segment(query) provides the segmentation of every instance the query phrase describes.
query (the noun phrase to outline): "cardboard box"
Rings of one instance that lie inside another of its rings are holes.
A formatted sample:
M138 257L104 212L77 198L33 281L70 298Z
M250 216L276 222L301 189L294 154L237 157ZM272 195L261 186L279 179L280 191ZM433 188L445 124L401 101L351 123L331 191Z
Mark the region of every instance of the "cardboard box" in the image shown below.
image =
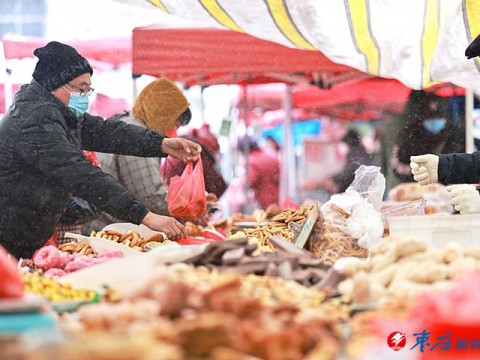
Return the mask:
M392 217L388 219L390 227L390 234L393 236L411 236L422 239L436 247L442 247L447 244L453 242L460 243L465 249L475 245L480 245L480 215L440 215L414 216Z
M305 245L311 232L317 221L319 216L319 206L317 202L313 207L308 217L305 221L300 232L296 238L295 241L295 245L300 248L304 248Z

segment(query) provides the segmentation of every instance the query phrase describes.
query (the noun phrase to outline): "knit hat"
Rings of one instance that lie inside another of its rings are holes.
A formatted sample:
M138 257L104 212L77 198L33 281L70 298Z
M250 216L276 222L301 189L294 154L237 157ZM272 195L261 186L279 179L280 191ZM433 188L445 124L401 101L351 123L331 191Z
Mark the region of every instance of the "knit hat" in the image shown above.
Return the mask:
M473 58L474 57L480 56L480 35L479 35L472 41L465 51L465 56L469 59Z
M86 73L93 74L93 70L87 60L83 57L72 47L68 45L54 41L48 43L46 46L35 49L33 54L39 58L33 73L33 78L48 91L54 90L69 82L79 76Z
M161 78L152 82L144 88L137 98L132 110L132 115L137 119L143 122L147 127L153 129L164 136L174 125L182 113L188 109L190 105L180 88L176 86L173 82L165 78Z

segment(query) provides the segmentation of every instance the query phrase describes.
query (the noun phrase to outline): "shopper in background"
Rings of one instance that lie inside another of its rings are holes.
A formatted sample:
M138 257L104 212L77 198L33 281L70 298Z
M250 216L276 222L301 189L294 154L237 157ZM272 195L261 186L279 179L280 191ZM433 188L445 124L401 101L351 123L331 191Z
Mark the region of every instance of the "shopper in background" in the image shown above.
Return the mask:
M419 182L420 185L426 185L438 182L444 184L460 184L447 187L451 197L451 201L457 211L464 214L480 213L480 194L476 186L480 181L480 152L475 152L471 154L459 153L455 153L443 155L428 154L413 156L410 159L410 167L415 181ZM480 56L480 35L468 46L465 52L468 59L475 57Z
M462 129L454 124L448 110L448 99L438 96L433 93L421 91L416 91L416 97L417 105L414 112L407 114L409 121L404 129L399 132L396 144L393 149L391 164L394 172L400 182L412 182L413 180L409 165L411 156L429 153L438 155L453 152L463 151L464 147L464 137Z
M155 157L171 155L186 161L196 161L200 156L201 147L184 139L168 139L154 131L116 121L105 120L87 113L88 97L93 91L91 83L92 68L86 59L70 46L56 42L50 42L46 46L36 49L33 53L39 58L34 71L32 81L21 88L0 124L0 205L2 212L0 219L0 243L15 257L30 258L54 233L55 225L59 222L69 198L74 195L84 199L98 208L126 221L138 224L142 223L154 230L163 231L172 239L178 239L186 233L185 227L174 219L153 213L126 188L88 160L81 150L118 153L136 156Z
M216 138L210 131L209 125L205 124L199 129L193 129L185 138L197 143L202 147L201 159L204 171L205 189L208 193L214 194L218 199L223 195L227 187L226 183L218 168L217 164L220 147ZM161 174L166 184L168 185L172 177L181 175L186 167L185 163L169 156L162 165L161 170Z
M425 97L423 91L412 90L401 114L392 118L385 126L384 133L381 144L381 164L382 172L386 178L387 189L393 188L401 182L395 173L392 164L393 147L398 143L398 135L408 124L412 122L412 117L422 109L422 101Z
M238 149L248 158L248 174L249 186L254 192L255 200L258 202L262 209L266 210L270 204L278 204L279 200L280 172L280 163L277 157L260 148L257 142L251 137L246 136L239 140ZM291 171L295 171L293 168Z
M355 172L360 165L371 165L374 161L372 156L367 151L363 145L359 133L353 129L349 129L342 139L342 142L347 145L348 150L346 163L341 172L321 182L318 186L333 194L345 192L355 178Z
M180 127L188 125L192 115L189 108L190 104L179 87L166 78L161 78L152 82L144 88L135 101L131 114L127 113L116 116L115 120L142 127L151 129L162 135L170 133ZM135 197L141 201L153 212L163 215L168 215L168 206L166 200L167 192L160 174L160 158L146 158L126 155L99 153L98 157L103 171L109 174L116 180L131 191ZM82 226L82 232L87 235L92 231L97 231L110 224L122 221L104 212L94 220ZM184 161L179 161L185 167Z
M281 148L277 141L276 142L275 138L269 135L270 136L266 136L264 142L263 147L266 151L280 159L280 156Z

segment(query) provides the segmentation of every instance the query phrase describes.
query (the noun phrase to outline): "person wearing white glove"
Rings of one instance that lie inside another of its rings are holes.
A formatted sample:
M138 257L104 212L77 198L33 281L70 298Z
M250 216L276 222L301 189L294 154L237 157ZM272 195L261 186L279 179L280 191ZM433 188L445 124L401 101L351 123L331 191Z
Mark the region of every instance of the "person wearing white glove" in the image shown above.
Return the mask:
M454 184L476 184L480 183L480 152L476 152L471 154L460 153L456 153L436 156L431 154L412 156L410 165L412 174L414 175L414 179L421 185L426 185L438 182L445 185Z
M411 171L414 177L415 181L419 182L420 185L426 185L438 182L438 174L439 156L431 154L425 154L427 155L411 156L410 159L410 163Z
M480 213L480 194L475 185L463 184L457 185L448 186L447 189L450 195L452 205L454 205L455 209L461 213L459 214L469 214Z

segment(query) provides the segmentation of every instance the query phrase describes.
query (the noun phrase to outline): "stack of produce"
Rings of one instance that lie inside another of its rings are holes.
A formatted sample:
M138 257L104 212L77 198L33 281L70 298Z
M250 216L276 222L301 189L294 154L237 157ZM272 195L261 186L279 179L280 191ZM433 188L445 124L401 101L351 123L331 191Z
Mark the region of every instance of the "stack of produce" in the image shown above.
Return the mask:
M165 239L160 233L152 235L151 237L147 238L142 237L136 230L129 230L125 232L114 230L104 230L97 232L92 232L90 236L110 240L142 252L147 251L149 247L152 247L172 243L172 241ZM94 257L95 255L93 250L87 242L78 242L72 241L59 246L59 250L72 254L78 253L81 254L85 254Z
M43 297L52 302L75 301L93 301L96 297L96 293L90 290L74 289L69 285L60 283L54 279L48 278L37 274L23 273L22 276L22 280L25 286L25 292Z
M204 267L199 267L194 269L189 266L182 264L177 264L170 267L169 271L173 272L189 285L202 292L211 290L214 287L233 280L237 278L241 280L241 292L244 296L258 298L265 306L274 306L284 302L288 302L294 304L302 309L317 309L321 312L326 311L340 321L345 321L350 313L351 307L347 304L338 298L330 299L324 290L319 291L316 287L306 287L294 281L286 280L278 277L260 276L252 274L241 276L235 273L221 273L216 270L211 270Z
M118 251L113 251L101 254L95 257L91 257L77 253L70 254L62 251L53 246L46 246L37 251L32 260L22 260L20 266L26 270L40 274L49 277L58 277L66 275L68 273L83 269L95 265L103 263L115 258L120 258L124 255Z
M74 329L82 333L108 333L112 335L131 335L156 339L160 343L169 343L179 351L178 359L269 359L273 360L320 359L335 359L338 353L340 341L336 327L340 316L330 309L325 311L321 306L322 293L317 290L305 288L293 282L288 282L290 286L280 287L270 299L270 306L258 298L265 296L264 291L267 283L250 285L250 291L259 291L259 295L246 294L244 283L251 280L232 275L224 275L177 265L174 269L162 267L156 269L149 278L136 284L121 296L121 301L115 304L95 304L79 309L79 319L71 319L64 324L65 328ZM300 297L304 300L315 293L319 300L311 303L314 308L306 309L294 302ZM272 289L286 283L279 278L268 284Z
M233 223L242 222L254 222L271 221L276 215L280 214L283 210L279 206L275 204L270 204L266 210L255 210L252 215L245 214L241 213L234 213L231 218Z
M274 236L280 236L292 242L294 242L298 231L300 231L301 227L309 215L312 208L312 206L302 206L301 210L292 210L288 209L281 212L272 218L269 222L264 225L259 225L255 228L242 230L228 236L227 239L249 238L258 243L263 251L272 251L273 247L269 240Z
M322 209L320 218L313 230L306 247L309 250L318 258L328 264L332 265L339 259L345 257L354 257L365 258L367 255L367 250L359 246L357 240L349 234L347 222L350 215L333 203Z
M71 242L60 244L58 247L59 250L65 253L72 254L77 254L84 255L90 257L95 257L96 255L93 249L88 243L89 242L83 242L71 241Z
M203 237L204 235L204 230L203 226L190 222L186 222L185 225L188 235L193 237L198 236Z
M423 292L439 290L447 288L467 271L480 270L480 247L473 247L465 250L457 243L451 243L442 248L435 248L418 239L407 237L390 237L385 239L370 252L370 257L368 261L357 259L346 266L345 273L348 279L341 283L338 288L341 293L348 296L354 303L379 303L389 297L394 297L410 299Z
M72 360L178 360L185 360L181 350L178 346L167 343L154 338L151 334L142 334L142 336L129 336L125 334L111 334L104 332L96 332L80 335L68 342L52 343L52 342L30 351L26 350L24 345L22 350L19 350L23 357L15 357L5 359L7 360L61 360L65 359Z
M298 249L294 252L276 249L273 253L262 253L255 256L253 254L257 248L257 244L246 239L239 239L212 243L207 246L202 253L184 262L198 266L205 266L211 269L216 269L221 272L235 272L245 274L251 274L281 277L288 280L294 280L304 285L309 286L315 285L324 280L330 267L318 259L314 258L312 254Z

